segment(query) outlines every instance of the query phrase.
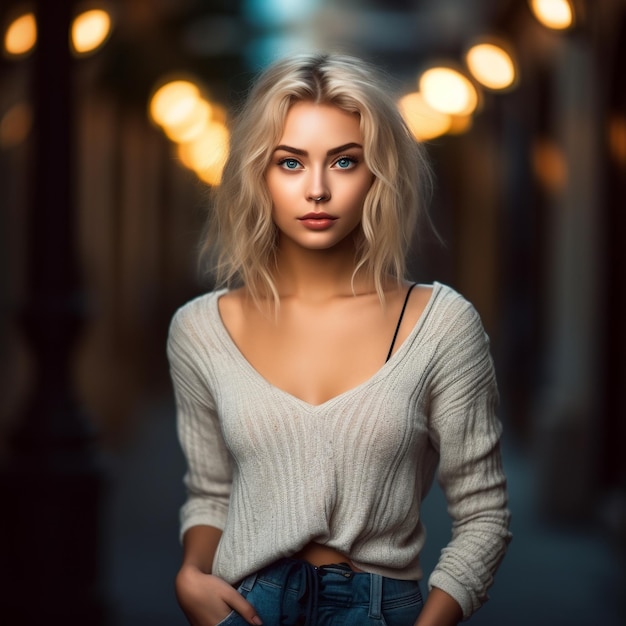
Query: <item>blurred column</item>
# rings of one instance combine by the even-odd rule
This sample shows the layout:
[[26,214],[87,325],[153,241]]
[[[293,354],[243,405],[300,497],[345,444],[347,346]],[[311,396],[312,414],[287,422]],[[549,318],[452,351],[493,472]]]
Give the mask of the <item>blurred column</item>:
[[76,216],[74,198],[76,168],[73,161],[75,144],[72,83],[73,63],[67,40],[72,16],[72,0],[40,0],[35,3],[39,36],[33,69],[34,141],[29,175],[31,192],[28,231],[27,287],[22,324],[33,362],[33,386],[11,442],[11,457],[0,473],[3,515],[0,520],[0,539],[2,543],[0,613],[2,623],[28,626],[32,624],[97,625],[104,621],[98,582],[98,541],[102,479],[96,453],[94,433],[74,394],[73,353],[84,316],[84,304],[80,286],[75,237]]
[[604,285],[602,281],[602,242],[603,200],[600,179],[602,120],[601,88],[603,77],[598,74],[593,47],[585,36],[571,37],[564,45],[562,57],[555,73],[554,109],[552,123],[567,166],[567,181],[559,196],[554,199],[547,243],[546,313],[547,371],[546,392],[540,408],[537,434],[542,510],[549,515],[571,519],[583,519],[592,514],[597,483],[603,403],[601,395]]

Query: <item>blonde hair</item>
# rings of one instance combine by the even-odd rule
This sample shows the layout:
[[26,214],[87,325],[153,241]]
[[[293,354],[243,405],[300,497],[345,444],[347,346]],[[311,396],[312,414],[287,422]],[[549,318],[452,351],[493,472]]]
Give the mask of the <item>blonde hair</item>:
[[265,174],[274,150],[282,135],[285,118],[292,104],[298,101],[331,104],[345,111],[359,115],[365,163],[374,176],[374,181],[365,199],[353,280],[358,271],[364,271],[372,277],[379,297],[384,302],[383,282],[389,275],[400,281],[405,275],[405,260],[418,219],[423,213],[424,192],[429,189],[430,173],[422,147],[415,141],[403,120],[382,78],[376,70],[359,59],[341,55],[305,54],[276,62],[259,75],[233,125],[230,153],[224,168],[221,184],[214,192],[214,203],[208,219],[202,254],[209,257],[218,287],[244,284],[256,302],[270,296],[278,306],[279,298],[274,279],[277,236],[272,217],[272,201],[265,182]]

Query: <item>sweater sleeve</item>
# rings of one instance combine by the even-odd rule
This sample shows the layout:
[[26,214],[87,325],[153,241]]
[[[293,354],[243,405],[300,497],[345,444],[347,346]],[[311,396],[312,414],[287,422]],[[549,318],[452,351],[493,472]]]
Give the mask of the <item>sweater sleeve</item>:
[[488,599],[487,591],[511,538],[509,531],[510,514],[507,507],[506,481],[502,467],[499,442],[502,428],[496,414],[498,394],[488,339],[475,309],[460,297],[446,313],[445,330],[442,336],[431,401],[430,434],[432,443],[439,454],[438,480],[446,496],[448,512],[452,520],[452,536],[429,580],[429,587],[438,587],[454,597],[461,606],[465,620]]
[[224,442],[214,401],[209,388],[206,360],[202,358],[193,317],[184,307],[177,312],[171,323],[167,346],[167,351],[176,404],[178,437],[187,463],[187,469],[184,479],[187,497],[180,511],[180,538],[191,526],[206,525],[224,529],[229,502],[232,479],[232,468],[230,454]]

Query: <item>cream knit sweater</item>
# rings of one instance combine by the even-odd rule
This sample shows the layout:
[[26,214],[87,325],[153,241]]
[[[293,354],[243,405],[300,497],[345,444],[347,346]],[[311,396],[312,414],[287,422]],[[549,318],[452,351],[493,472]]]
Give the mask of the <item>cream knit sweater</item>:
[[315,407],[271,385],[250,365],[236,347],[221,320],[218,309],[220,291],[206,294],[184,305],[173,318],[167,347],[177,405],[179,438],[189,466],[185,478],[188,497],[181,511],[181,534],[194,525],[210,525],[224,530],[214,561],[213,573],[232,583],[282,557],[291,556],[311,540],[345,553],[361,570],[402,579],[421,579],[419,555],[426,538],[419,511],[438,465],[438,479],[446,495],[453,534],[428,582],[457,599],[467,619],[486,599],[488,589],[510,539],[506,487],[498,448],[501,426],[495,414],[498,396],[488,341],[475,309],[451,288],[435,282],[430,301],[408,338],[374,376],[356,387]]

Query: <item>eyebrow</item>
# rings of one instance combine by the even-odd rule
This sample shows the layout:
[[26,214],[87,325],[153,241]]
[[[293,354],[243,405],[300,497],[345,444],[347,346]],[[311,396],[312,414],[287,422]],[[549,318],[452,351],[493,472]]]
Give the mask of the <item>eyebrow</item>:
[[[350,142],[337,147],[331,149],[327,151],[327,156],[332,156],[338,154],[347,150],[355,148],[362,149],[362,145],[358,143],[354,142]],[[286,145],[281,144],[277,146],[274,150],[274,152],[281,150],[297,155],[303,156],[307,156],[308,152],[304,150]]]

